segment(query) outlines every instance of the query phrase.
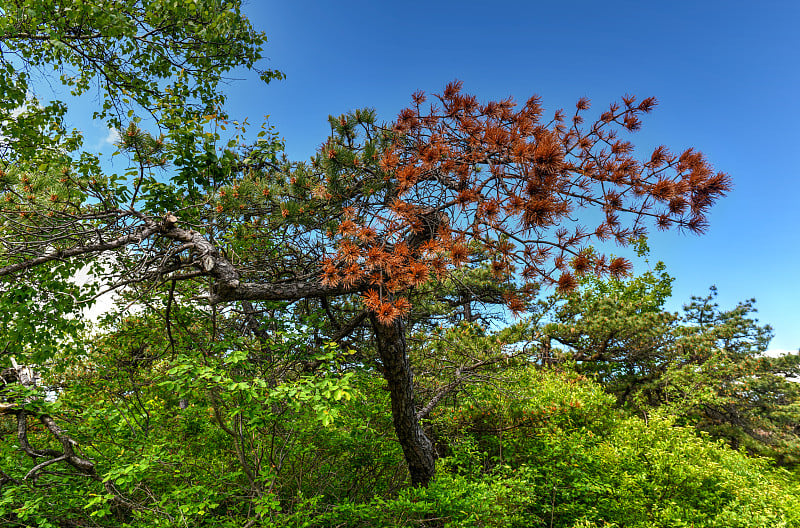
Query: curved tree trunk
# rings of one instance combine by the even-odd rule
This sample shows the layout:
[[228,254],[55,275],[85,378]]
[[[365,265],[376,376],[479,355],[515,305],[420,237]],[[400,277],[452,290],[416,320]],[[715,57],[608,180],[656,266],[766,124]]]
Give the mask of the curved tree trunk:
[[384,376],[387,382],[391,397],[393,419],[395,430],[406,460],[413,485],[426,487],[435,474],[435,455],[432,443],[421,428],[417,415],[414,398],[413,375],[408,357],[405,336],[405,325],[399,318],[389,325],[383,325],[372,315],[372,321],[375,331],[378,351],[384,368]]

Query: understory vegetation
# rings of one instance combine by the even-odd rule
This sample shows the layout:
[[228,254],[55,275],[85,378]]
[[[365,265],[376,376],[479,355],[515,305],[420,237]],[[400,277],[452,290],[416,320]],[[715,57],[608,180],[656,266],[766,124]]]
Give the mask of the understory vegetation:
[[[412,487],[392,425],[390,396],[379,366],[371,360],[369,339],[349,347],[315,343],[312,323],[318,316],[312,304],[294,307],[302,325],[275,318],[263,338],[248,337],[241,312],[205,312],[189,306],[173,306],[172,338],[163,332],[163,311],[155,304],[133,315],[107,315],[105,328],[84,346],[84,354],[47,371],[46,389],[26,396],[31,416],[42,413],[55,416],[98,470],[92,478],[69,471],[34,468],[29,456],[12,441],[18,430],[16,416],[3,416],[1,517],[8,526],[465,526],[788,527],[800,524],[800,483],[797,470],[798,387],[784,376],[798,371],[797,356],[763,357],[770,331],[751,318],[751,302],[721,312],[711,296],[688,303],[682,315],[662,311],[671,279],[659,264],[655,271],[627,281],[588,280],[575,292],[539,302],[539,315],[492,332],[475,321],[412,326],[410,352],[422,401],[453,383],[454,371],[481,363],[479,374],[442,398],[422,423],[437,452],[437,474],[427,487]],[[39,450],[59,443],[43,426],[30,425],[26,439]],[[589,359],[586,354],[603,350],[608,355]],[[570,348],[555,345],[570,339]]]

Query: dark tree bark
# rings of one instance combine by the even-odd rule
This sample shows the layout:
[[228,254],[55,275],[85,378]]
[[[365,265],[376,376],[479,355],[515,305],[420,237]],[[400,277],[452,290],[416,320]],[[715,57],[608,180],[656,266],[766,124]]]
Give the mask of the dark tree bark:
[[399,317],[389,325],[382,325],[373,314],[371,318],[375,333],[379,355],[382,363],[391,398],[393,420],[395,431],[407,462],[413,486],[427,486],[435,473],[435,455],[433,444],[424,432],[418,419],[414,397],[413,375],[407,353],[404,322]]

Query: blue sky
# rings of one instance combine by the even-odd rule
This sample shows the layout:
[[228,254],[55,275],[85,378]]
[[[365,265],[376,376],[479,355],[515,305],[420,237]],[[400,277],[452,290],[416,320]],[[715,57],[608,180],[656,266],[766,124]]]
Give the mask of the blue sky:
[[693,295],[705,295],[710,285],[718,286],[721,307],[733,307],[738,301],[756,297],[760,320],[775,327],[772,349],[797,350],[800,345],[800,324],[798,320],[800,225],[796,203],[800,194],[799,146],[800,100],[800,2],[686,1],[457,2],[449,1],[266,1],[252,1],[244,7],[255,26],[268,34],[264,66],[284,70],[288,79],[265,86],[246,73],[229,84],[231,116],[255,123],[266,114],[284,138],[290,158],[307,159],[328,135],[327,116],[367,106],[376,108],[381,119],[391,121],[418,89],[436,93],[454,78],[464,81],[464,90],[486,100],[512,96],[523,103],[531,94],[540,94],[547,109],[572,108],[579,97],[589,97],[598,113],[625,93],[657,97],[661,103],[632,138],[644,156],[661,143],[676,151],[694,146],[705,153],[716,169],[731,174],[736,188],[711,211],[709,232],[701,237],[673,232],[651,233],[651,261],[663,260],[676,281],[670,309],[677,310]]

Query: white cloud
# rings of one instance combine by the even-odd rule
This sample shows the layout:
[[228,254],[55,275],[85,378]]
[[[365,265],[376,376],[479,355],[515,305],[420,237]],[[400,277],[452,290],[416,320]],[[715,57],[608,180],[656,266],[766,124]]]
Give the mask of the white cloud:
[[[94,304],[83,310],[83,317],[92,323],[96,323],[101,317],[107,313],[114,307],[117,297],[114,292],[106,292],[99,296]],[[100,286],[101,289],[105,289],[104,284],[91,274],[91,265],[87,265],[80,269],[73,278],[74,283],[79,286],[84,286],[93,283]]]
[[778,357],[792,354],[796,354],[799,352],[796,350],[774,349],[771,349],[764,352],[763,355],[769,357]]
[[[99,138],[94,142],[93,147],[94,150],[101,150],[110,145],[115,145],[121,138],[120,134],[116,129],[110,128],[106,128],[106,132],[105,136]],[[99,129],[99,126],[94,127]],[[98,136],[100,132],[98,129]]]
[[109,128],[106,136],[103,141],[103,144],[109,144],[113,145],[120,141],[121,137],[117,129]]

